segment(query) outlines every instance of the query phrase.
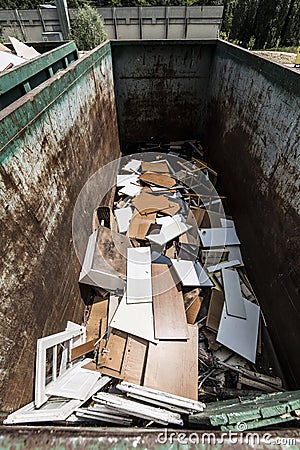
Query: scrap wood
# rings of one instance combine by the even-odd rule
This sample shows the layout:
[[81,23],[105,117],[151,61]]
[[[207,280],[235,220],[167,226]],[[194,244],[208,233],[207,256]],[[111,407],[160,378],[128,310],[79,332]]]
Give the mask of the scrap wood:
[[189,335],[189,340],[185,341],[158,341],[157,345],[150,343],[149,347],[144,380],[144,386],[191,399],[198,400],[198,326],[188,325]]
[[203,328],[202,331],[202,332],[207,339],[208,343],[208,349],[210,350],[217,351],[222,345],[216,341],[216,334],[207,329]]
[[107,313],[108,305],[108,300],[103,300],[98,297],[95,297],[88,320],[86,327],[87,342],[96,338],[98,340],[100,336],[102,336],[106,330]]
[[201,290],[200,288],[195,288],[193,289],[185,290],[184,295],[183,293],[184,299],[185,310],[187,310],[192,303],[200,296]]
[[135,207],[141,214],[147,214],[151,213],[160,212],[164,214],[172,216],[176,214],[180,210],[180,205],[174,202],[163,195],[155,195],[147,192],[143,192],[135,198],[133,202]]
[[189,335],[186,318],[182,293],[177,289],[176,284],[167,265],[163,264],[152,264],[152,282],[153,300],[154,322],[155,338],[160,339],[178,340],[179,339],[188,339]]
[[209,329],[216,332],[218,331],[222,313],[224,302],[225,301],[223,292],[216,289],[212,289],[211,297],[207,316],[206,325]]
[[156,215],[156,213],[142,214],[140,214],[138,210],[135,210],[129,226],[128,232],[127,234],[129,238],[134,239],[145,240],[150,226],[155,223]]
[[200,311],[202,299],[201,297],[197,296],[194,300],[186,310],[186,314],[187,322],[190,324],[194,325],[196,321],[198,315]]
[[93,339],[88,341],[83,344],[77,346],[72,348],[71,351],[71,355],[70,360],[73,361],[78,358],[87,354],[95,350],[95,345],[98,339],[99,338],[95,338]]
[[167,163],[168,162],[152,162],[142,161],[142,172],[164,173],[169,173],[169,167]]
[[146,172],[139,176],[140,181],[144,182],[145,183],[157,186],[167,188],[171,188],[175,186],[176,185],[176,181],[168,175],[164,174],[159,174],[150,172]]

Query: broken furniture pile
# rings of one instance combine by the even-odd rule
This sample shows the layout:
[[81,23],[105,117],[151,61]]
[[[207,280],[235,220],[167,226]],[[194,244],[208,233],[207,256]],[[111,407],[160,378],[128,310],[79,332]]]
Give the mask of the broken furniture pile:
[[9,37],[11,43],[14,49],[15,53],[16,54],[12,53],[10,49],[4,45],[0,43],[0,73],[13,68],[35,57],[40,55],[40,53],[36,51],[33,47],[25,44],[17,39],[13,37]]
[[[120,169],[116,182],[117,190],[114,211],[107,207],[98,207],[93,220],[94,230],[89,239],[79,280],[81,289],[94,297],[86,328],[70,323],[65,332],[38,340],[35,401],[7,418],[6,423],[61,421],[81,423],[103,423],[144,426],[150,423],[179,425],[188,424],[220,425],[234,429],[236,422],[228,416],[226,420],[217,422],[211,419],[218,410],[228,412],[248,408],[247,395],[255,395],[257,399],[267,398],[268,404],[276,403],[277,396],[260,397],[261,391],[274,392],[283,390],[281,379],[269,373],[261,373],[255,365],[257,356],[262,352],[261,331],[263,324],[259,305],[245,271],[234,221],[224,214],[221,198],[216,195],[215,186],[218,175],[206,163],[195,158],[190,161],[183,161],[177,153],[184,143],[172,143],[170,152],[153,158],[147,153],[138,159],[129,159]],[[249,418],[260,427],[267,423],[251,411]],[[277,413],[273,410],[269,424],[281,421],[282,409]],[[49,382],[46,378],[47,366],[45,357],[50,347],[51,351]],[[293,410],[297,402],[284,412],[295,418]],[[244,396],[242,400],[220,400]],[[280,393],[283,402],[289,393]],[[196,142],[190,142],[191,146],[199,149]]]

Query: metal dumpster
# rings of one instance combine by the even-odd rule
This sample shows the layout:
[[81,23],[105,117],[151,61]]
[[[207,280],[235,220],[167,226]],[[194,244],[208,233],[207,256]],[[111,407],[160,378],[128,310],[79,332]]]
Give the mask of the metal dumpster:
[[220,180],[245,248],[246,262],[250,277],[261,304],[277,354],[291,390],[300,386],[300,365],[298,356],[299,330],[299,230],[299,74],[219,40],[193,41],[114,41],[105,43],[20,98],[0,112],[2,265],[0,342],[1,374],[1,410],[6,413],[27,403],[32,397],[35,345],[37,337],[59,331],[68,320],[81,321],[83,311],[77,281],[80,268],[72,244],[71,226],[72,214],[77,196],[85,182],[97,169],[118,156],[132,142],[199,138],[207,145],[210,162],[223,174]]

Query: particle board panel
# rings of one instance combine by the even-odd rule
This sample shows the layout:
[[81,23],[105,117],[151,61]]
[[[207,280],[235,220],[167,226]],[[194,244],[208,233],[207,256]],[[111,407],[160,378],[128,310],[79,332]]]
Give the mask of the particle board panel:
[[172,259],[171,262],[180,282],[181,282],[183,286],[206,286],[210,287],[214,285],[213,284],[203,268],[200,264],[201,263],[188,260],[180,260]]
[[146,172],[141,175],[140,176],[140,181],[161,187],[170,188],[174,187],[176,185],[176,181],[168,175],[164,174],[159,174],[150,172]]
[[198,296],[191,304],[187,309],[186,312],[187,323],[193,325],[195,323],[201,307],[202,299],[202,298]]
[[144,380],[144,386],[154,389],[195,400],[198,400],[198,326],[188,325],[189,340],[185,341],[159,341],[157,345],[149,344],[149,347]]
[[123,332],[116,330],[112,330],[106,346],[107,353],[105,353],[105,356],[101,365],[106,368],[114,371],[121,372],[121,368],[122,366],[125,349],[127,341],[127,334]]
[[158,195],[152,194],[144,190],[141,194],[136,197],[133,201],[134,205],[138,211],[142,214],[147,214],[157,212],[161,212],[167,215],[173,216],[179,211],[180,205],[174,202],[165,196],[163,195]]
[[142,381],[148,346],[148,342],[145,340],[129,335],[128,335],[121,372],[121,376],[123,380],[140,385]]
[[128,162],[125,166],[122,167],[122,170],[128,172],[136,172],[140,169],[141,165],[141,161],[133,159],[132,160]]
[[151,162],[143,161],[142,164],[142,171],[145,172],[165,173],[169,173],[169,168],[167,163],[165,162]]
[[111,326],[117,329],[141,338],[155,343],[158,341],[154,338],[154,334],[153,311],[152,302],[144,303],[138,303],[128,304],[126,301],[126,295],[124,295],[114,316],[111,322]]
[[174,222],[170,224],[165,226],[161,229],[160,233],[153,235],[149,235],[148,238],[150,241],[161,246],[164,245],[187,231],[192,228],[192,226],[179,221],[174,221]]
[[78,358],[87,354],[88,353],[92,352],[94,349],[94,344],[97,342],[98,338],[95,338],[91,340],[86,342],[85,343],[72,348],[71,351],[71,361],[73,361]]
[[233,270],[227,269],[222,269],[222,276],[224,289],[226,308],[227,314],[233,316],[241,318],[246,319],[246,313],[242,295],[239,276],[237,272]]
[[212,289],[211,297],[207,316],[206,325],[209,329],[216,332],[218,331],[225,299],[224,300],[224,296],[223,292],[216,289]]
[[233,267],[241,264],[239,260],[232,260],[230,261],[224,262],[211,266],[207,267],[207,271],[210,273],[212,273],[216,271],[219,271],[225,268]]
[[227,314],[225,304],[223,307],[221,319],[217,336],[217,341],[235,352],[254,363],[256,359],[256,351],[257,347],[258,331],[260,312],[260,307],[243,298],[247,319],[242,319],[238,317],[231,316]]
[[199,228],[201,225],[203,220],[206,213],[207,212],[203,209],[200,209],[190,208],[190,211],[193,215],[198,226]]
[[133,183],[138,185],[139,183],[139,176],[134,174],[130,174],[132,175],[117,175],[117,184],[116,182],[117,187],[124,187]]
[[154,326],[155,338],[160,339],[188,339],[189,336],[182,293],[177,288],[169,268],[164,264],[152,264],[152,282],[153,298]]
[[127,249],[127,303],[137,303],[152,302],[151,266],[151,252],[150,247],[141,247],[139,248],[131,248]]
[[145,240],[146,238],[147,233],[149,229],[150,225],[155,223],[156,215],[156,213],[144,214],[145,215],[140,214],[136,209],[132,218],[129,226],[128,233],[129,238],[134,239],[136,239]]
[[[91,340],[95,338],[98,339],[101,335],[101,323],[103,320],[106,321],[107,316],[108,300],[101,300],[101,301],[93,303],[86,327],[86,331],[87,341]],[[97,298],[95,296],[95,301]]]

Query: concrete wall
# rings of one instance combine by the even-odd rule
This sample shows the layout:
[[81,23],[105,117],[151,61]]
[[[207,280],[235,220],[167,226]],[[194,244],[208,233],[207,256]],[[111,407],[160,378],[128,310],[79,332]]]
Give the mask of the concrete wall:
[[206,115],[210,69],[215,41],[204,41],[200,43],[189,41],[142,42],[138,41],[123,43],[119,41],[112,42],[113,65],[120,134],[122,143],[150,140],[169,140],[199,137],[203,131],[204,122]]
[[260,58],[232,45],[219,41],[211,70],[210,89],[208,141],[210,159],[221,175],[221,182],[226,193],[231,210],[237,222],[238,229],[247,257],[247,267],[260,302],[282,367],[292,387],[300,387],[300,361],[299,356],[300,324],[300,216],[300,123],[299,119],[300,101],[300,78],[298,74],[286,68]]
[[[128,7],[106,8],[96,8],[102,17],[109,39],[175,39],[216,38],[221,27],[223,11],[223,6],[194,6],[190,7],[180,6],[172,6],[168,7]],[[42,32],[62,32],[56,9],[41,9],[35,10],[0,10],[0,25],[3,30],[4,40],[7,41],[10,35],[29,41],[42,41]],[[70,8],[69,13],[71,21],[77,11]],[[52,39],[49,34],[48,39]]]
[[110,45],[106,44],[95,49],[90,55],[77,61],[0,112],[0,190],[1,194],[0,215],[2,244],[0,256],[1,265],[0,306],[0,374],[1,410],[6,411],[18,408],[32,399],[32,393],[36,339],[51,333],[61,331],[69,320],[82,321],[83,303],[80,297],[77,283],[80,267],[72,244],[72,216],[75,201],[86,180],[100,167],[119,155],[119,146],[112,72]]

